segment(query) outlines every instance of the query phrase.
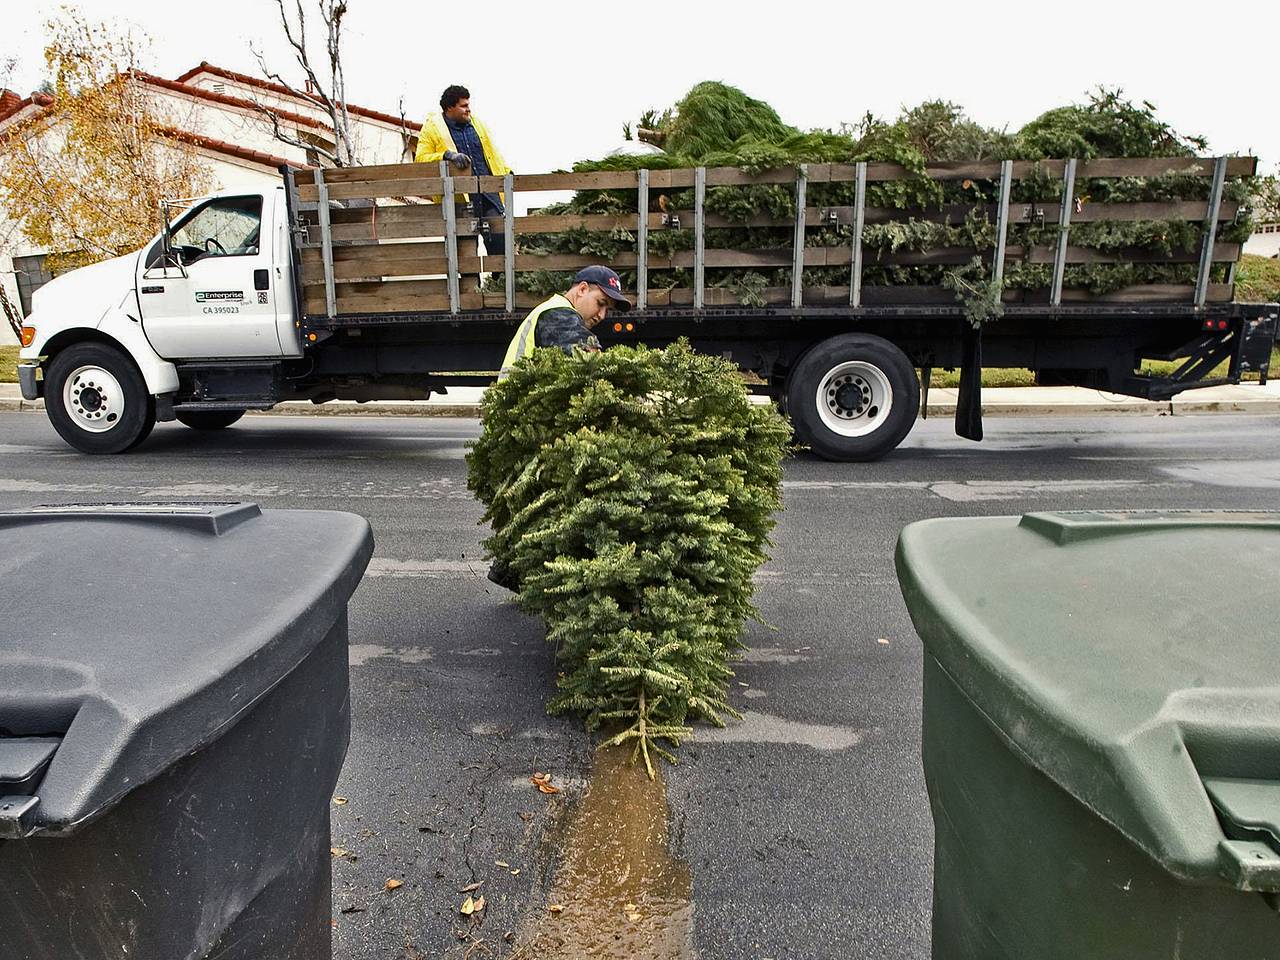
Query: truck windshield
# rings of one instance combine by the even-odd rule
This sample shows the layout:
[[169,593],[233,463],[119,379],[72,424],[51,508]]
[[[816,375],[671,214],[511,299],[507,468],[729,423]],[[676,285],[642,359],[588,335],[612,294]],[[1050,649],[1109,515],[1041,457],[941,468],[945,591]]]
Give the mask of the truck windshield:
[[172,235],[172,246],[181,256],[184,263],[189,265],[201,259],[213,257],[256,255],[258,251],[262,216],[262,196],[215,198],[198,209],[175,229]]

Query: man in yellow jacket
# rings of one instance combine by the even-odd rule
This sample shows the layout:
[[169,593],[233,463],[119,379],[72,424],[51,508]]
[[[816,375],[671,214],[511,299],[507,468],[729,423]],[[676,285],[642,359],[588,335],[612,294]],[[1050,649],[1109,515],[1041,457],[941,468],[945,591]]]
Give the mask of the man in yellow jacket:
[[[472,116],[469,91],[461,85],[451,85],[445,89],[440,100],[441,113],[428,115],[420,131],[415,161],[436,164],[443,160],[451,165],[458,176],[502,176],[511,172],[487,129],[479,119]],[[500,193],[483,193],[479,199],[479,215],[486,218],[503,216],[505,197]],[[487,254],[502,255],[505,251],[503,230],[491,230],[484,235]]]

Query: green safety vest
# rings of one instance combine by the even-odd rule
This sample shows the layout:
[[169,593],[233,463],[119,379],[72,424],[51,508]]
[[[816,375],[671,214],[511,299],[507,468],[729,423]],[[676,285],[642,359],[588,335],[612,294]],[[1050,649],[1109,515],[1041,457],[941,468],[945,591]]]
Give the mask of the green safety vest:
[[519,360],[533,351],[535,347],[536,324],[542,313],[549,309],[564,308],[575,309],[570,301],[561,294],[556,294],[533,309],[522,323],[507,349],[501,368],[501,375],[505,375]]

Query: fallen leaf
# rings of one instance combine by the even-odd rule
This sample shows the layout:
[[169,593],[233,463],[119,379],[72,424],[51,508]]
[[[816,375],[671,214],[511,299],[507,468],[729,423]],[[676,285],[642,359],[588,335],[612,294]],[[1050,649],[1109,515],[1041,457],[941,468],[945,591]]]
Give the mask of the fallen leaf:
[[539,792],[543,794],[557,794],[561,792],[561,788],[545,782],[539,782],[537,785]]
[[877,640],[878,644],[887,645],[891,642],[886,638],[878,638]]
[[494,861],[496,866],[505,869],[509,868],[509,863],[501,860]]
[[520,875],[521,871],[519,868],[515,868],[510,871],[511,876],[515,877]]
[[476,913],[484,910],[486,901],[482,895],[474,901],[474,909]]
[[468,896],[459,909],[462,915],[468,916],[472,915],[475,910],[475,902],[472,897]]
[[344,805],[348,803],[348,798],[341,796],[335,796],[333,799],[333,803],[337,805]]
[[550,779],[549,774],[544,773],[535,771],[531,778],[535,781],[542,780],[546,780]]
[[391,891],[403,886],[403,881],[393,878],[387,880],[384,886],[386,890]]
[[556,904],[551,904],[548,908],[549,912],[556,914],[561,913],[564,909],[562,905]]
[[478,881],[461,888],[460,892],[469,893],[479,889],[482,885],[484,881]]

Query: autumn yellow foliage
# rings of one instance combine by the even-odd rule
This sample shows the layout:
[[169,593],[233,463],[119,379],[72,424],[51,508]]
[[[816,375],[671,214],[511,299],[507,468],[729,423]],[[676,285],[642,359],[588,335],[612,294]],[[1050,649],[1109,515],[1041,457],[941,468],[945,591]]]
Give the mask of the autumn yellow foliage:
[[135,75],[142,41],[103,24],[91,24],[69,9],[48,24],[49,42],[43,53],[51,80],[53,103],[40,114],[0,134],[0,199],[28,243],[51,252],[49,265],[55,272],[121,255],[141,246],[159,231],[162,200],[195,196],[208,191],[212,183],[211,173],[192,145],[172,138],[172,118],[160,115]]

